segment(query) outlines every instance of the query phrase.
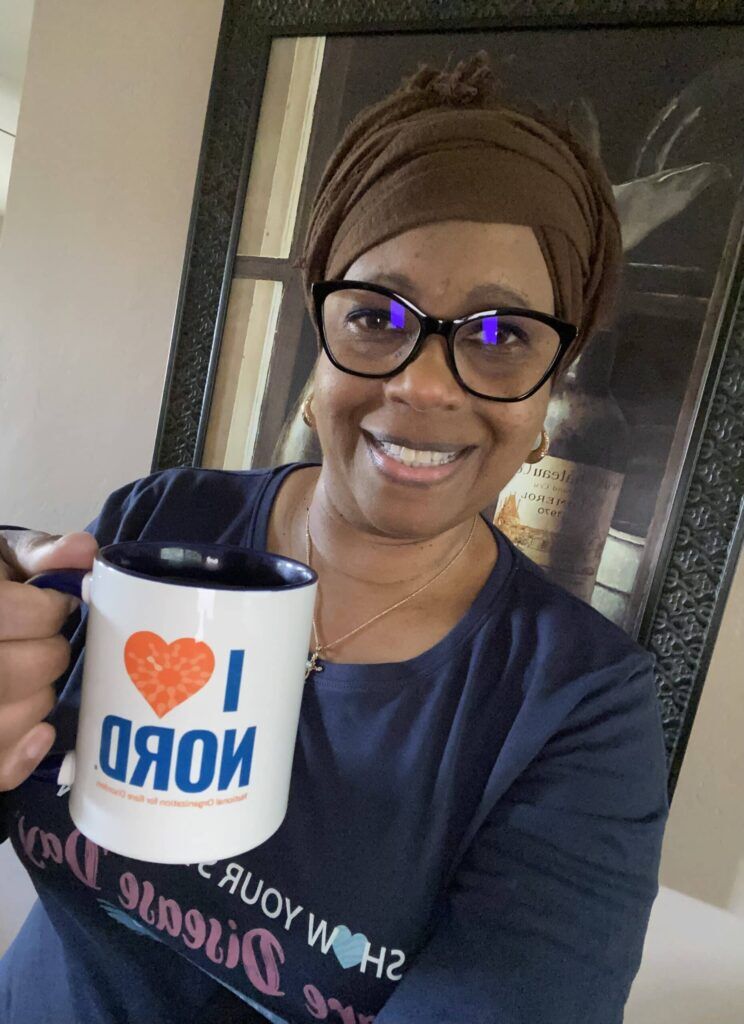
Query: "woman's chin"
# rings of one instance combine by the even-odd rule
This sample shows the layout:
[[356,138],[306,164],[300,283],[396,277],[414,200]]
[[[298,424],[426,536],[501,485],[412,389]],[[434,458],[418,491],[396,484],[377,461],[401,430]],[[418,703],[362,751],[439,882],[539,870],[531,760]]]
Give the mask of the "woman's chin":
[[448,493],[443,487],[426,488],[419,485],[401,484],[366,468],[363,485],[354,488],[358,496],[355,502],[361,513],[361,518],[371,530],[380,535],[399,540],[425,540],[439,535],[472,517],[474,513],[469,497],[470,486],[455,488]]

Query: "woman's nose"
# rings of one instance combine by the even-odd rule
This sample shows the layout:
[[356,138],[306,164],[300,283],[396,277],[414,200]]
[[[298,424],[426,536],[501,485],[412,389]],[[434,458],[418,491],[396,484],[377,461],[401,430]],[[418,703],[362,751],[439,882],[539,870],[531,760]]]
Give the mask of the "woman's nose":
[[388,398],[408,405],[417,411],[426,411],[432,409],[458,409],[467,399],[467,395],[454,377],[447,358],[446,340],[441,335],[431,335],[425,340],[418,357],[402,371],[385,382],[385,391]]

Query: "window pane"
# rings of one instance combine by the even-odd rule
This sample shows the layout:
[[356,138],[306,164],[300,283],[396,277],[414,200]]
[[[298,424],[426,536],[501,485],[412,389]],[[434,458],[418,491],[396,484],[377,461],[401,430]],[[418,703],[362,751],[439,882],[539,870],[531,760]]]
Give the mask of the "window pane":
[[245,279],[234,279],[232,284],[205,446],[203,465],[210,468],[241,469],[251,467],[259,418],[283,292],[282,282]]
[[238,247],[238,255],[285,258],[289,256],[296,218],[300,189],[304,170],[325,43],[324,37],[277,38],[272,45],[256,137]]

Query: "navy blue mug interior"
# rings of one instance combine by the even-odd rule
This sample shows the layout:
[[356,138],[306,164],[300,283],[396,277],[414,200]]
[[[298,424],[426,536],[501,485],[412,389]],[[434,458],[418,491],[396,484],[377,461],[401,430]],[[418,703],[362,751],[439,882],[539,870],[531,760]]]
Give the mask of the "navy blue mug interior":
[[317,577],[314,571],[303,563],[281,556],[233,546],[176,542],[124,542],[105,546],[98,554],[99,560],[123,572],[142,578],[179,585],[220,589],[259,590],[285,590],[306,586],[316,581]]

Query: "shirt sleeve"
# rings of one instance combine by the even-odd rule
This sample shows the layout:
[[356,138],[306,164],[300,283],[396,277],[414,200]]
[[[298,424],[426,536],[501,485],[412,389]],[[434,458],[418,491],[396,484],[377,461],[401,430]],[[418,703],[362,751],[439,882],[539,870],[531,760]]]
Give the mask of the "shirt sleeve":
[[651,907],[657,893],[661,843],[668,810],[663,734],[650,659],[644,654],[643,665],[629,675],[605,674],[491,811],[461,861],[438,910],[432,934],[375,1020],[378,1024],[620,1024],[631,984],[639,966]]

